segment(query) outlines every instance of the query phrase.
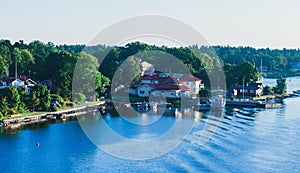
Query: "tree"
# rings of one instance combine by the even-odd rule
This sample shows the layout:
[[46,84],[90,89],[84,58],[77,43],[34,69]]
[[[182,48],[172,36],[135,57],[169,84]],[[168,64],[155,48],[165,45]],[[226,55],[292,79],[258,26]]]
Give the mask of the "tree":
[[242,82],[244,78],[245,85],[246,84],[254,84],[258,79],[259,74],[257,69],[254,65],[247,61],[240,65],[236,72],[237,72],[236,75],[238,75],[239,84],[243,84]]
[[6,97],[3,97],[1,100],[0,108],[0,112],[3,116],[7,116],[9,113],[9,108],[10,110],[8,103],[6,99]]
[[96,93],[98,97],[106,91],[106,86],[108,86],[110,82],[109,78],[105,77],[104,75],[99,72],[96,75],[96,79],[95,83],[96,89]]
[[10,68],[10,72],[13,74],[15,74],[15,70],[17,70],[15,68],[16,62],[18,67],[19,64],[20,66],[21,52],[19,48],[14,48],[12,51],[12,62],[14,63],[11,63]]
[[0,40],[0,54],[3,58],[7,64],[8,65],[10,65],[12,63],[11,56],[11,52],[12,46],[10,42],[11,41],[5,40]]
[[54,93],[60,95],[65,98],[71,98],[71,91],[72,77],[77,58],[76,56],[69,53],[70,52],[62,51],[58,51],[50,54],[49,55],[46,59],[45,63],[49,66],[46,68],[47,74],[43,76],[47,79],[52,79],[53,85],[51,89],[51,93]]
[[30,53],[28,49],[24,49],[20,50],[20,59],[18,61],[19,64],[17,65],[19,66],[18,69],[18,73],[21,74],[28,76],[30,75],[30,71],[32,66],[35,62],[33,55]]
[[234,86],[239,84],[237,73],[238,66],[227,63],[225,63],[224,67],[224,71],[226,79],[226,84],[229,89],[230,86]]
[[275,93],[278,94],[282,94],[286,93],[286,78],[285,78],[281,76],[281,78],[280,76],[277,80],[277,84],[275,88],[274,89]]
[[0,76],[4,76],[3,75],[7,76],[8,75],[7,68],[8,65],[5,59],[0,55]]
[[139,59],[133,56],[130,56],[123,62],[116,72],[114,76],[113,83],[114,86],[112,87],[117,87],[120,85],[124,85],[125,87],[129,87],[132,82],[138,77],[140,77],[141,72],[141,68]]
[[259,74],[257,69],[255,66],[248,62],[244,62],[244,63],[238,66],[236,65],[227,64],[227,62],[224,66],[224,72],[226,77],[227,87],[229,87],[235,85],[239,85],[254,84],[258,79]]
[[99,88],[101,84],[101,74],[98,70],[99,65],[98,62],[97,58],[91,55],[84,52],[82,52],[79,57],[76,66],[73,77],[73,93],[79,93],[85,95],[86,98],[90,97],[95,95],[95,91],[97,87]]
[[16,87],[15,87],[10,86],[6,87],[2,89],[0,89],[0,99],[1,101],[4,97],[8,103],[8,107],[11,109],[19,110],[20,104],[21,102],[19,93]]
[[32,111],[36,110],[43,111],[47,111],[49,109],[50,105],[51,98],[50,95],[50,90],[45,86],[41,84],[36,84],[36,85],[32,87],[30,94],[30,107]]
[[32,71],[31,74],[32,78],[38,79],[42,80],[47,79],[45,76],[47,73],[46,69],[47,65],[45,61],[46,61],[46,57],[51,53],[52,53],[52,49],[48,49],[46,45],[40,41],[34,41],[30,43],[29,42],[28,49],[31,53],[32,54],[35,61],[35,65],[34,63],[33,66],[31,70]]

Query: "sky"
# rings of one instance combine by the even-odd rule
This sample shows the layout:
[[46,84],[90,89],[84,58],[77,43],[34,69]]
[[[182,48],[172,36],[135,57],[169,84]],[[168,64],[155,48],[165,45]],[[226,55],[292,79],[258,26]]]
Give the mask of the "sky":
[[206,40],[212,45],[249,46],[257,48],[300,48],[300,0],[188,0],[184,1],[174,0],[113,0],[106,1],[100,0],[23,0],[0,0],[0,39],[8,39],[12,42],[23,40],[27,43],[36,40],[40,40],[44,42],[52,42],[55,44],[86,44],[95,37],[96,34],[113,24],[127,18],[144,15],[159,15],[174,18],[187,24],[199,31]]

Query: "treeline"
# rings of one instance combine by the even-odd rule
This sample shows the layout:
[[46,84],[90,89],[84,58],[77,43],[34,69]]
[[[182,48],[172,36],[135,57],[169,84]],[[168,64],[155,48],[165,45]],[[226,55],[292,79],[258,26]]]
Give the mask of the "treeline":
[[[253,64],[257,67],[259,67],[261,63],[261,59],[264,66],[268,68],[266,69],[270,72],[286,72],[286,71],[291,69],[292,65],[295,63],[300,62],[300,50],[298,49],[271,49],[267,48],[263,49],[264,48],[257,49],[250,47],[239,47],[219,46],[213,46],[213,48],[216,52],[219,57],[226,63],[233,64],[241,64],[245,61],[247,61]],[[199,49],[205,50],[205,46]]]
[[[18,76],[26,76],[38,82],[48,81],[48,89],[50,89],[51,94],[55,94],[60,96],[67,100],[72,100],[72,82],[74,70],[78,58],[86,58],[90,61],[97,60],[94,56],[88,55],[80,53],[84,46],[78,46],[79,48],[77,50],[76,46],[66,46],[68,47],[67,51],[62,48],[64,47],[56,46],[52,43],[44,43],[40,41],[34,41],[28,44],[27,44],[22,41],[17,42],[13,44],[8,40],[0,40],[0,77],[7,76],[15,76],[15,66],[17,61],[17,72]],[[109,79],[104,76],[99,72],[96,83],[97,83],[97,91],[103,91],[105,86],[109,84]]]
[[[40,41],[34,41],[28,44],[20,41],[13,44],[8,40],[0,40],[0,74],[3,76],[9,75],[14,77],[15,69],[15,63],[17,60],[18,71],[18,75],[26,76],[38,82],[49,80],[53,84],[49,87],[51,94],[58,94],[66,100],[72,100],[72,87],[74,68],[79,57],[83,56],[92,63],[98,61],[100,65],[96,75],[96,94],[101,95],[105,90],[105,88],[113,78],[115,73],[128,57],[131,57],[130,62],[133,68],[128,68],[126,72],[136,74],[140,71],[140,65],[139,60],[146,56],[151,63],[162,64],[160,58],[169,54],[179,59],[187,68],[192,74],[204,80],[205,84],[209,86],[209,74],[224,70],[228,84],[235,84],[240,83],[242,77],[238,74],[240,66],[245,67],[245,73],[247,73],[247,69],[259,66],[262,58],[263,65],[267,67],[269,71],[285,72],[289,70],[293,63],[300,61],[300,50],[292,49],[275,50],[267,49],[256,49],[249,47],[223,47],[225,46],[201,47],[194,46],[188,47],[172,47],[149,45],[139,42],[130,43],[124,46],[116,46],[112,47],[101,45],[92,46],[78,45],[55,45],[52,43],[44,43]],[[254,75],[245,81],[250,83],[257,78],[257,70],[253,69]],[[83,67],[87,74],[94,75],[88,69],[97,67],[97,63],[93,66]],[[152,54],[142,54],[148,51],[152,51]],[[166,70],[173,71],[166,66]],[[83,50],[87,54],[82,54]],[[165,64],[171,64],[169,61]],[[222,61],[217,58],[218,56]]]
[[[149,51],[155,51],[167,53],[172,55],[182,61],[187,67],[189,71],[196,76],[204,80],[205,84],[209,84],[208,73],[213,73],[228,64],[239,66],[245,62],[252,64],[257,67],[260,66],[261,60],[270,72],[287,72],[295,62],[300,62],[300,49],[285,49],[281,50],[275,49],[256,49],[249,47],[231,47],[227,46],[199,47],[195,46],[178,48],[172,47],[149,45],[143,43],[137,42],[130,43],[124,46],[118,46],[112,47],[101,45],[94,46],[76,45],[55,45],[51,43],[46,44],[39,41],[34,41],[28,44],[21,41],[11,44],[9,40],[0,40],[0,74],[13,76],[15,72],[15,62],[17,59],[18,65],[18,75],[24,75],[38,81],[49,80],[53,83],[51,88],[51,92],[59,95],[65,98],[71,98],[71,84],[75,65],[81,52],[84,51],[95,57],[101,65],[99,71],[105,76],[112,79],[116,71],[120,66],[129,56],[133,56],[137,60],[146,55],[139,55],[140,52]],[[160,52],[156,55],[152,53],[152,62],[160,61],[159,56],[163,56]],[[134,70],[138,69],[139,63],[134,63]],[[101,82],[107,83],[107,78]],[[218,57],[223,61],[218,61]],[[99,91],[104,89],[98,89]]]
[[[102,67],[101,71],[107,76],[111,78],[121,62],[122,62],[129,56],[137,54],[137,53],[149,50],[157,50],[171,54],[181,60],[184,64],[188,65],[188,69],[196,76],[201,78],[208,82],[207,75],[206,73],[214,70],[218,66],[226,64],[226,63],[234,65],[240,65],[247,61],[258,68],[261,66],[261,61],[265,71],[265,74],[277,74],[282,75],[297,74],[296,72],[291,70],[293,64],[300,62],[300,49],[274,49],[264,48],[257,49],[250,47],[241,47],[219,46],[210,46],[212,47],[203,46],[199,47],[194,45],[187,48],[181,47],[177,48],[164,46],[160,47],[152,45],[148,45],[140,42],[135,42],[119,47],[108,47],[101,45],[86,47],[83,45],[63,45],[57,46],[58,49],[76,53],[84,50],[98,58],[103,60],[105,55],[105,61],[102,62]],[[104,68],[108,66],[113,67],[109,69]],[[221,62],[218,61],[216,57],[220,58]]]
[[[222,62],[217,59],[216,56],[210,56],[209,53],[202,52],[198,49],[189,47],[179,47],[181,48],[163,46],[159,47],[154,45],[150,45],[139,42],[134,42],[122,46],[106,47],[102,45],[93,46],[85,47],[83,50],[96,57],[97,57],[101,65],[99,69],[101,73],[111,79],[114,77],[115,73],[122,63],[129,57],[131,57],[132,64],[132,68],[127,68],[126,72],[132,74],[136,73],[137,66],[139,66],[139,63],[134,63],[132,61],[145,60],[155,65],[156,70],[160,65],[163,72],[167,71],[171,71],[178,72],[178,69],[171,69],[175,67],[170,64],[174,63],[176,62],[164,62],[164,57],[171,55],[179,59],[187,68],[192,74],[204,80],[205,83],[209,84],[208,74],[212,73],[216,70],[221,70],[222,66]],[[67,46],[59,46],[59,49],[64,50],[76,50],[80,51],[79,46]]]

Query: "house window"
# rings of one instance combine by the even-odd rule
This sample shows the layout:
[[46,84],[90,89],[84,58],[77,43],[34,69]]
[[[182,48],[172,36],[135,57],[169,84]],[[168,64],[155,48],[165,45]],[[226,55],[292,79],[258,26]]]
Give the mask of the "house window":
[[176,96],[176,92],[171,92],[171,96]]
[[240,89],[240,93],[244,93],[242,92],[247,93],[249,91],[246,89],[242,90],[244,89]]
[[186,85],[189,85],[189,82],[186,82]]
[[140,90],[139,93],[140,94],[145,94],[145,91],[144,90]]

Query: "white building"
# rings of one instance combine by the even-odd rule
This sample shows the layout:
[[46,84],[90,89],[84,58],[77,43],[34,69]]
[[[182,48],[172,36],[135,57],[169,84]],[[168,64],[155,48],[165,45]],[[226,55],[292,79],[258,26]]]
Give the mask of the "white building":
[[137,95],[141,97],[148,97],[152,94],[160,95],[158,93],[162,94],[165,97],[170,98],[191,97],[195,97],[199,92],[201,88],[204,88],[204,85],[201,79],[197,78],[190,74],[181,74],[177,73],[175,74],[165,73],[155,74],[151,75],[145,75],[140,78],[137,82],[128,89],[129,94],[133,95]]
[[36,82],[31,79],[28,78],[24,76],[22,76],[18,78],[12,77],[4,77],[0,79],[0,89],[3,88],[7,87],[8,86],[13,86],[19,88],[23,87],[25,88],[25,92],[28,93],[30,92],[30,87],[35,86],[33,85],[37,84]]

